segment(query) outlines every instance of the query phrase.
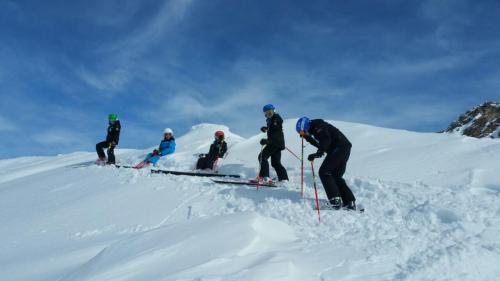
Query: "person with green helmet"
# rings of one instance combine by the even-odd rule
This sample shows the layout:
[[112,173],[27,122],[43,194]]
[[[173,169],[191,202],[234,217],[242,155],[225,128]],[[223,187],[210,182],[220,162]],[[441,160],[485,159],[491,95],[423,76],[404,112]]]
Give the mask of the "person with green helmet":
[[[106,140],[96,144],[96,151],[98,155],[98,161],[97,159],[98,164],[115,164],[115,160],[114,149],[119,143],[119,138],[121,130],[121,125],[116,113],[112,113],[108,115],[109,127],[108,125]],[[106,156],[104,152],[104,148],[107,148],[107,161]]]

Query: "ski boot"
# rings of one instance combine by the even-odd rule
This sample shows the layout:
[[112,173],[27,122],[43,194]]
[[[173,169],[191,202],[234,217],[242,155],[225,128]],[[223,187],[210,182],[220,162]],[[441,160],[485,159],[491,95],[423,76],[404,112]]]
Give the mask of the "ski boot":
[[340,197],[334,197],[329,200],[330,205],[333,210],[337,210],[341,209],[342,206],[342,202]]
[[278,180],[275,184],[276,186],[284,188],[288,188],[290,185],[291,187],[290,183],[288,179],[284,179],[282,180]]
[[98,165],[105,165],[107,160],[106,157],[100,157],[96,160],[95,164]]
[[357,210],[355,201],[349,201],[351,202],[347,202],[342,204],[342,208],[346,210],[353,211]]
[[264,177],[263,179],[263,183],[270,184],[274,184],[274,182],[272,178],[268,177]]
[[253,180],[251,180],[252,183],[269,184],[273,184],[273,180],[269,177],[262,177],[258,176]]

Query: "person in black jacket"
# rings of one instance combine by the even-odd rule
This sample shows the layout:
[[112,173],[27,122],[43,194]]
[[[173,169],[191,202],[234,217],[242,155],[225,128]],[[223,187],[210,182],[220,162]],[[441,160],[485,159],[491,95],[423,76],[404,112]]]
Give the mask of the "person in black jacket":
[[[116,114],[112,113],[108,115],[109,125],[107,131],[106,141],[101,142],[96,144],[96,150],[99,158],[98,162],[102,163],[111,164],[115,164],[115,160],[114,149],[118,144],[120,135],[121,127],[120,121],[118,119]],[[107,152],[108,158],[106,162],[106,157],[104,153],[104,148],[107,148]]]
[[227,151],[227,144],[224,140],[224,131],[216,131],[215,134],[215,141],[211,144],[210,149],[208,154],[201,154],[197,162],[196,169],[202,170],[203,169],[214,169],[214,165],[216,161],[220,158],[224,157]]
[[285,149],[285,143],[283,131],[283,119],[275,111],[275,107],[271,104],[263,106],[263,111],[267,119],[267,126],[262,127],[260,131],[267,133],[267,139],[261,139],[260,144],[265,146],[260,154],[259,153],[258,159],[260,163],[260,171],[257,180],[262,181],[269,181],[269,166],[268,159],[271,158],[271,164],[277,174],[279,181],[288,180],[287,172],[281,163],[281,151]]
[[306,117],[302,117],[297,121],[296,129],[298,133],[314,146],[318,148],[317,152],[309,155],[307,160],[312,161],[316,158],[321,158],[326,152],[326,156],[319,170],[319,175],[330,203],[334,209],[340,209],[342,206],[348,209],[356,210],[355,197],[343,178],[349,157],[352,145],[343,133],[337,128],[321,119],[310,120]]

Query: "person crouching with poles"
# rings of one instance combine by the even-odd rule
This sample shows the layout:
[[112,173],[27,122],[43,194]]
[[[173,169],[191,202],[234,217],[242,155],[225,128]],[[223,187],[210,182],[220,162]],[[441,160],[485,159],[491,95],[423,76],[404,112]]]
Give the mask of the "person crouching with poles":
[[[112,113],[108,115],[109,126],[108,126],[106,140],[96,144],[96,151],[98,155],[98,160],[95,162],[98,164],[115,164],[115,160],[114,149],[118,144],[121,130],[121,125],[116,113]],[[107,148],[107,155],[108,157],[106,161],[106,156],[104,152],[104,148]]]
[[272,104],[268,104],[263,107],[263,109],[266,119],[267,126],[262,127],[261,131],[267,134],[267,139],[261,139],[260,143],[263,148],[258,156],[258,160],[260,164],[260,169],[259,174],[255,181],[268,183],[272,182],[269,177],[269,166],[268,159],[271,158],[271,164],[278,176],[278,181],[288,180],[287,171],[281,163],[281,151],[285,149],[285,142],[283,130],[283,119],[275,112],[275,108]]
[[225,136],[223,131],[216,131],[214,137],[215,135],[215,140],[211,145],[208,154],[201,154],[197,162],[196,167],[197,170],[211,169],[214,170],[214,165],[219,158],[223,158],[227,151],[227,144],[224,140]]
[[308,160],[312,162],[317,158],[321,158],[326,152],[326,156],[319,170],[319,175],[332,208],[337,209],[343,207],[350,210],[356,210],[355,197],[343,178],[349,157],[352,145],[343,133],[337,128],[321,119],[310,120],[306,117],[301,117],[296,124],[296,131],[307,141],[314,146],[318,148],[317,152],[309,155]]
[[157,149],[154,149],[152,153],[149,153],[143,161],[134,167],[135,168],[139,169],[152,164],[155,166],[161,157],[175,153],[176,144],[172,129],[166,128],[164,131],[164,137]]

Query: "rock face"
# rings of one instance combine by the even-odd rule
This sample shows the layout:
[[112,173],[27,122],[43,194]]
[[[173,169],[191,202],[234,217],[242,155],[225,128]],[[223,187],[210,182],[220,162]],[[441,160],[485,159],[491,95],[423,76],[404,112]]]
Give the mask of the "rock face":
[[451,123],[449,127],[441,132],[452,133],[457,133],[471,137],[482,138],[488,137],[493,138],[500,138],[500,102],[487,102],[470,110],[460,116],[455,122]]

